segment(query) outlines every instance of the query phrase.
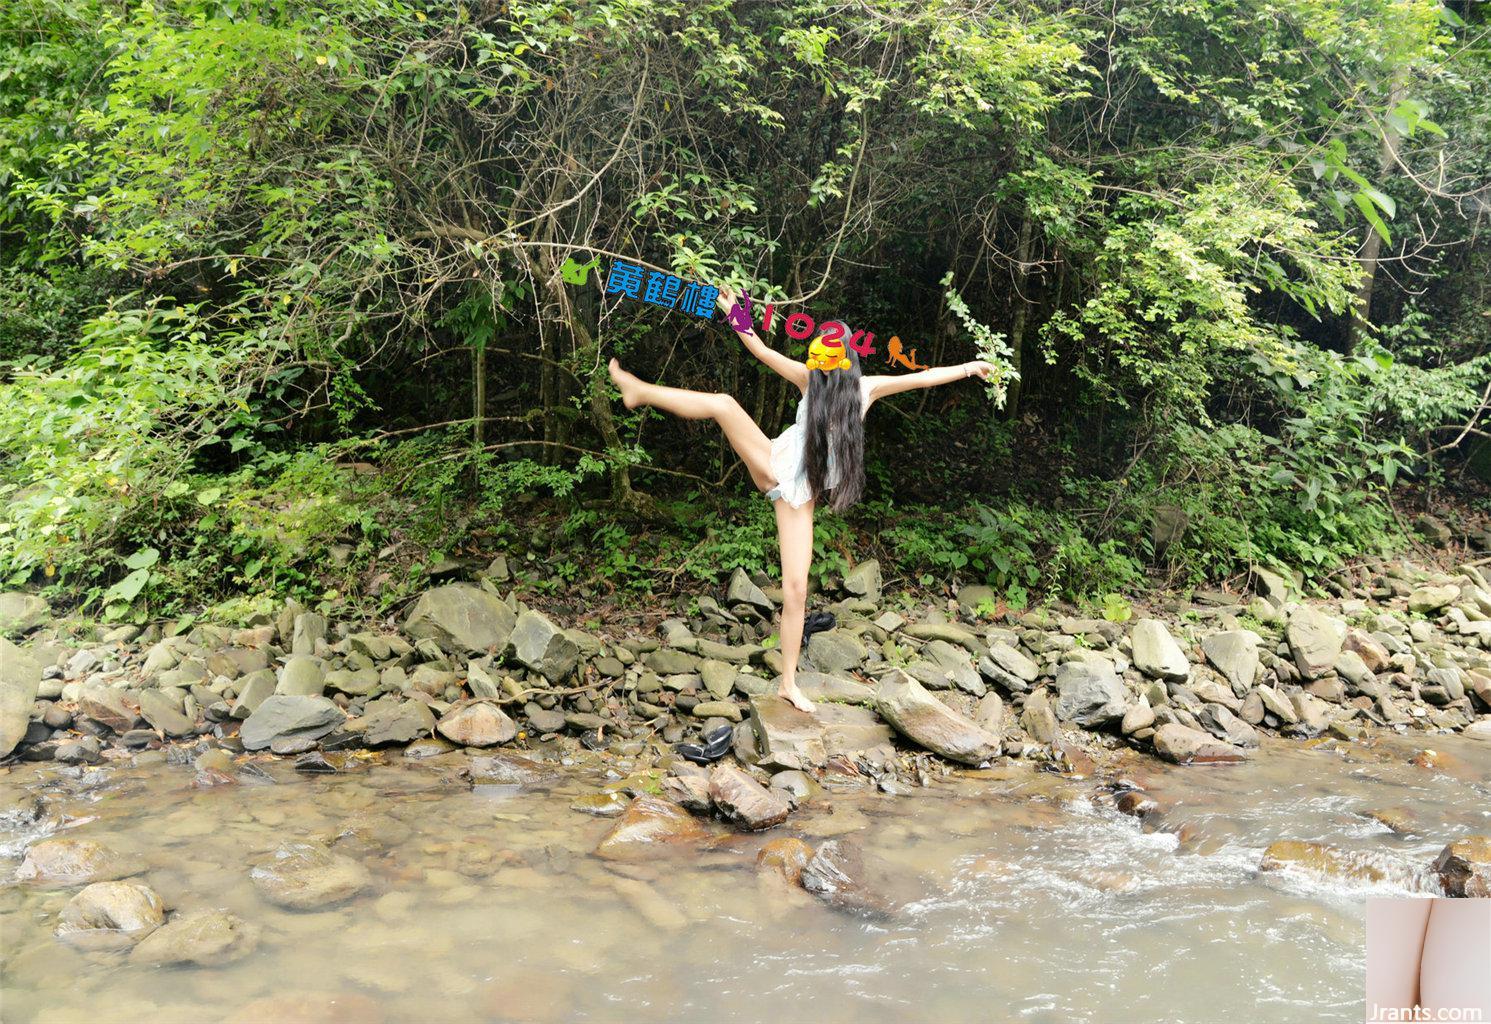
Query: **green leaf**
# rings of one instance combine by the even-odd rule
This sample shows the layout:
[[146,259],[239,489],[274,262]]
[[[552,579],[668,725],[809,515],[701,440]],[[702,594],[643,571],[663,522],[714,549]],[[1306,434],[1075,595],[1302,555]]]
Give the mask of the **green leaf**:
[[118,600],[127,604],[135,599],[148,583],[151,575],[147,568],[139,568],[115,584],[104,594],[104,601]]
[[148,569],[159,561],[160,554],[157,549],[146,547],[139,550],[124,560],[126,567],[136,570],[141,569]]
[[221,497],[222,489],[214,487],[205,489],[196,493],[196,499],[199,504],[206,506],[213,504]]
[[1354,203],[1385,243],[1391,245],[1391,237],[1387,227],[1378,213],[1374,204],[1362,191],[1351,196]]

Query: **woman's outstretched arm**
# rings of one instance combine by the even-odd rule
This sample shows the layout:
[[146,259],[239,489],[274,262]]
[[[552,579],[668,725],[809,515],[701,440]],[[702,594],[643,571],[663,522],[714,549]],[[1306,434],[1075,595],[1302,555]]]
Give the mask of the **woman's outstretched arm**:
[[973,377],[986,380],[994,369],[992,364],[982,361],[972,361],[962,364],[928,369],[905,374],[867,377],[871,401],[904,391],[929,388]]
[[[770,348],[751,328],[745,331],[736,331],[745,346],[758,360],[805,392],[808,385],[808,372],[806,365]],[[717,300],[721,309],[728,314],[738,300],[736,294],[722,287]]]

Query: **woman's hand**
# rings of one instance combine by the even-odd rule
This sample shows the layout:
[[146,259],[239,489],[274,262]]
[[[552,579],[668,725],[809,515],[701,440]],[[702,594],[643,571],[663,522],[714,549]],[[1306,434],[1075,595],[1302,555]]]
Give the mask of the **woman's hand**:
[[719,287],[717,297],[717,304],[723,313],[728,314],[733,307],[738,301],[738,296],[736,292],[728,286],[723,285]]
[[968,376],[976,376],[982,380],[988,380],[990,376],[994,373],[995,367],[990,363],[986,361],[974,361],[964,365]]

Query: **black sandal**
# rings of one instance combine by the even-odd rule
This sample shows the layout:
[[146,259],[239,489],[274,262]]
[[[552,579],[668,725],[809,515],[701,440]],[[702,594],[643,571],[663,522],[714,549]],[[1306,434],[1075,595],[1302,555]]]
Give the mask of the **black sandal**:
[[723,757],[732,748],[734,731],[732,726],[722,725],[706,737],[702,744],[688,743],[675,744],[674,750],[688,761],[698,764],[709,764]]
[[805,617],[802,636],[802,644],[804,648],[813,634],[832,629],[836,626],[836,618],[832,613],[824,611],[815,611]]

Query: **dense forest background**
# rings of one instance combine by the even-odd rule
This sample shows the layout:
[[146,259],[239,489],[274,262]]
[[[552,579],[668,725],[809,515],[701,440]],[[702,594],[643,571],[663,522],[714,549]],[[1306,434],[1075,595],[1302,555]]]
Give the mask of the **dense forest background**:
[[[512,0],[474,3],[10,0],[0,14],[0,584],[40,587],[126,620],[284,593],[386,608],[452,565],[503,555],[524,586],[623,605],[776,564],[772,515],[713,427],[623,409],[604,371],[611,354],[650,380],[736,394],[769,435],[790,421],[796,395],[744,352],[725,324],[564,282],[567,257],[635,260],[776,304],[892,336],[930,365],[962,361],[1002,337],[1020,374],[1002,408],[971,383],[886,400],[870,419],[868,500],[846,517],[819,515],[817,574],[875,555],[910,586],[987,582],[1014,608],[1051,596],[1099,602],[1149,586],[1219,580],[1257,563],[1320,577],[1349,556],[1404,546],[1417,511],[1485,469],[1491,370],[1491,17],[1471,0]],[[1477,498],[1451,512],[1452,533],[1491,509]],[[777,326],[769,343],[802,355]]]

